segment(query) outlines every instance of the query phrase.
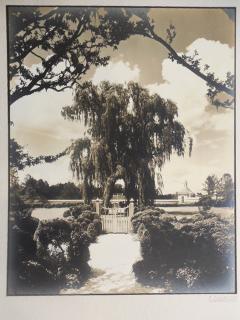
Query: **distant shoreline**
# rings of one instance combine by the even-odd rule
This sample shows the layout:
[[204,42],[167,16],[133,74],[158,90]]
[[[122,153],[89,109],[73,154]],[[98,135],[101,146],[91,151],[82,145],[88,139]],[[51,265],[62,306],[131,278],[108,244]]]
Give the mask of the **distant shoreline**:
[[[27,204],[33,208],[57,208],[73,206],[77,206],[84,203],[85,202],[81,199],[56,199],[53,199],[40,202],[42,201],[34,201],[33,199],[33,202],[28,201]],[[155,207],[168,208],[176,208],[187,207],[198,208],[199,205],[196,203],[189,203],[179,204],[167,203],[169,204],[164,203],[164,204],[159,203],[159,199],[154,200],[158,203],[153,204]],[[234,207],[225,207],[221,206],[221,208],[229,208],[234,209]],[[213,206],[213,208],[218,208],[218,206]],[[94,203],[96,199],[93,199]]]

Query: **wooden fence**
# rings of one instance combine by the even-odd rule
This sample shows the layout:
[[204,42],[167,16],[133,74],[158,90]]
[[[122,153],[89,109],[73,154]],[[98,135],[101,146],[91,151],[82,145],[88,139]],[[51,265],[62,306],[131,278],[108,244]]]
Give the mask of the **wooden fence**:
[[[131,232],[132,228],[131,219],[134,213],[134,203],[133,199],[131,199],[129,204],[126,208],[121,208],[116,206],[112,208],[107,208],[101,207],[101,202],[98,198],[95,202],[96,208],[96,212],[101,216],[102,228],[103,232],[110,233],[127,233]],[[103,208],[104,214],[101,213],[102,209]]]

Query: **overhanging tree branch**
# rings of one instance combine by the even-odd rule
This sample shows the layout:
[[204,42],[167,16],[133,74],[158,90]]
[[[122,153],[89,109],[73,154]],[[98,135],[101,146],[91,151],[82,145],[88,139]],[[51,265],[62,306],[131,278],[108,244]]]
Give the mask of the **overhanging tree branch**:
[[[110,56],[100,56],[100,51],[104,48],[117,46],[122,39],[129,37],[129,31],[127,28],[121,35],[121,37],[117,36],[115,21],[110,17],[100,13],[98,9],[90,8],[83,8],[76,10],[69,8],[55,8],[51,10],[45,15],[41,15],[36,7],[32,11],[16,8],[11,11],[9,18],[10,39],[9,74],[12,81],[12,88],[10,94],[10,104],[12,104],[23,96],[32,94],[43,90],[52,89],[56,91],[61,91],[71,86],[85,74],[91,65],[106,65]],[[36,70],[27,67],[24,60],[30,53],[42,61],[36,66]],[[65,62],[69,64],[61,71],[60,77],[56,67]],[[124,19],[124,27],[133,25],[121,14],[120,19]],[[14,25],[18,26],[15,31]],[[15,79],[17,84],[14,86]]]
[[206,75],[204,74],[199,70],[195,68],[184,60],[181,56],[179,56],[175,50],[165,41],[160,37],[154,33],[153,33],[151,38],[162,44],[170,53],[171,55],[170,57],[177,61],[177,63],[181,64],[192,72],[200,78],[207,82],[207,84],[216,88],[217,90],[222,91],[233,97],[234,97],[234,90],[231,89],[227,87],[221,83],[211,79]]
[[45,156],[41,155],[37,157],[33,157],[28,154],[21,145],[19,145],[14,139],[10,139],[10,168],[13,169],[22,170],[26,167],[28,166],[32,166],[43,163],[49,163],[53,162],[66,155],[69,154],[72,149],[72,145],[66,148],[66,149],[59,153],[55,155],[49,155]]
[[169,57],[172,61],[176,61],[177,63],[182,65],[192,72],[197,76],[202,79],[211,87],[213,87],[219,91],[225,92],[227,94],[233,97],[235,96],[235,91],[231,88],[228,87],[224,84],[214,79],[200,71],[200,68],[194,66],[189,63],[177,53],[171,45],[165,40],[154,32],[154,28],[150,23],[147,17],[145,17],[144,20],[145,23],[144,28],[139,28],[138,25],[135,30],[135,34],[142,35],[148,38],[156,41],[166,48],[166,49],[169,53]]

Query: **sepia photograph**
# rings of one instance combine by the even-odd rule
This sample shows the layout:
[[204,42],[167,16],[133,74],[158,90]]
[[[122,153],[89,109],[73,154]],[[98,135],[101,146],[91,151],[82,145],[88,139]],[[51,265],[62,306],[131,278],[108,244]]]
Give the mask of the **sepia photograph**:
[[188,7],[80,5],[39,6],[35,5],[6,5],[8,77],[8,158],[9,162],[7,268],[7,296],[124,295],[234,294],[237,290],[236,249],[236,173],[235,165],[236,141],[235,89],[236,61],[236,7]]

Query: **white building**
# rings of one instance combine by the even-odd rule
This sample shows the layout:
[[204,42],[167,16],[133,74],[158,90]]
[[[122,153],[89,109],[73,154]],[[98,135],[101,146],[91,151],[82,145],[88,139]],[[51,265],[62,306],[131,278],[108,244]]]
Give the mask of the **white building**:
[[198,201],[199,199],[199,198],[188,186],[187,180],[186,182],[185,180],[184,186],[182,190],[178,192],[177,193],[178,204],[192,204]]

